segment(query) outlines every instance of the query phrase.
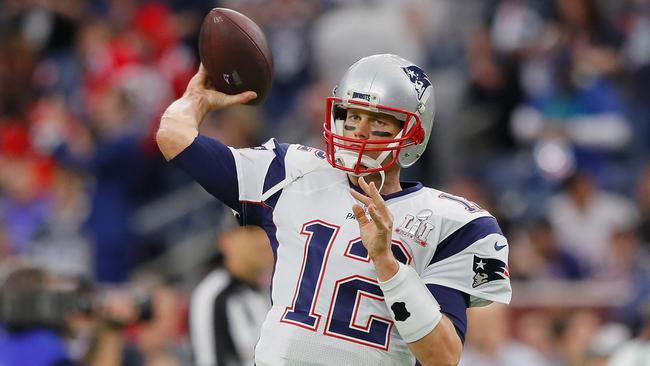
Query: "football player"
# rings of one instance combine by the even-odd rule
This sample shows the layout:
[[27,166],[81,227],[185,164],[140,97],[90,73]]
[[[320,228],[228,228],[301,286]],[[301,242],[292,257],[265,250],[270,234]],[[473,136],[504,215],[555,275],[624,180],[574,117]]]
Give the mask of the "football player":
[[276,263],[272,286],[272,307],[267,315],[256,350],[256,365],[413,365],[416,359],[424,365],[455,365],[459,360],[467,324],[466,308],[495,302],[509,303],[511,294],[507,261],[508,244],[493,216],[471,201],[414,183],[400,181],[400,169],[414,164],[426,149],[434,118],[433,86],[421,68],[396,55],[373,55],[351,65],[327,102],[328,114],[324,124],[325,151],[294,144],[285,144],[272,139],[262,146],[236,150],[197,132],[206,112],[249,101],[257,96],[252,91],[230,96],[210,89],[202,66],[188,85],[186,93],[165,111],[156,137],[164,157],[190,174],[206,190],[237,212],[242,224],[261,226],[269,236]]

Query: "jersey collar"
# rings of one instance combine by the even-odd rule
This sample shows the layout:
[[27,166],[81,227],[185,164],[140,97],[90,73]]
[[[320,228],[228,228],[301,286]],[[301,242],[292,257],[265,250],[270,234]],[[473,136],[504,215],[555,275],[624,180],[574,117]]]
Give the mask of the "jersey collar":
[[[385,201],[404,196],[414,192],[418,191],[424,187],[420,182],[399,182],[403,190],[386,195],[381,195],[384,200]],[[356,191],[360,193],[366,195],[361,188],[353,184],[348,180],[349,186]]]

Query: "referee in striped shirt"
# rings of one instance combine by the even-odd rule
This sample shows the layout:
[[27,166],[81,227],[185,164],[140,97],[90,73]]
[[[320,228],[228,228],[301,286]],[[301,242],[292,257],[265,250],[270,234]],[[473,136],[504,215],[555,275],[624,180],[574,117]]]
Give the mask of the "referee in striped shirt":
[[254,365],[254,347],[258,340],[262,323],[271,305],[268,290],[273,263],[272,255],[267,236],[262,229],[254,226],[234,228],[222,234],[219,239],[219,247],[223,255],[223,266],[212,271],[199,283],[192,293],[189,312],[190,336],[194,357],[194,364],[198,366],[229,366]]

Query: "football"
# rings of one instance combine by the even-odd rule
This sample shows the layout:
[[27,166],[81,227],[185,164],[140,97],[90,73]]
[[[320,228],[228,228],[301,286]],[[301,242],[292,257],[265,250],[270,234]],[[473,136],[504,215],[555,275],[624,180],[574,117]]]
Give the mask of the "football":
[[264,98],[271,87],[273,76],[273,61],[271,52],[264,34],[258,25],[246,16],[234,10],[223,8],[214,8],[205,17],[202,23],[199,36],[199,48],[200,58],[215,89],[228,94],[236,94],[251,90],[257,92],[257,98],[246,104],[252,105],[259,104]]

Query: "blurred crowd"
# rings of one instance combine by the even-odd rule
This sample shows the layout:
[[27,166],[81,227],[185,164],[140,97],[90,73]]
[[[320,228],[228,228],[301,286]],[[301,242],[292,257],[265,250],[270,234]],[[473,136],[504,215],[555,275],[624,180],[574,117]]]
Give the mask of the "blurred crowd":
[[[181,93],[198,66],[198,32],[203,16],[214,6],[230,7],[249,16],[263,28],[273,52],[275,67],[273,89],[261,107],[236,107],[210,114],[201,131],[235,147],[254,146],[273,136],[282,141],[320,147],[325,100],[343,71],[358,58],[375,53],[395,53],[422,65],[434,83],[437,112],[429,149],[419,164],[405,171],[405,177],[475,201],[497,217],[510,243],[510,272],[514,285],[513,305],[473,311],[463,363],[470,365],[586,365],[630,365],[620,353],[650,339],[650,113],[650,0],[318,0],[160,1],[129,0],[5,0],[0,3],[0,279],[25,262],[59,277],[89,279],[94,285],[128,288],[145,277],[162,299],[166,321],[131,325],[118,336],[138,353],[133,365],[191,364],[186,317],[190,291],[211,268],[208,259],[218,251],[214,238],[230,224],[229,212],[192,184],[187,176],[165,164],[152,139],[161,113]],[[650,354],[638,358],[650,365]]]

